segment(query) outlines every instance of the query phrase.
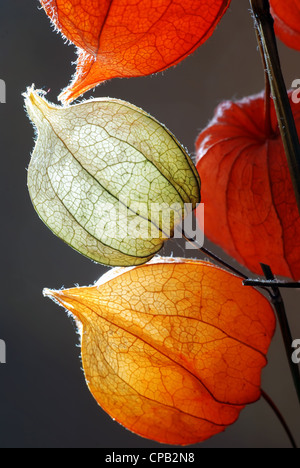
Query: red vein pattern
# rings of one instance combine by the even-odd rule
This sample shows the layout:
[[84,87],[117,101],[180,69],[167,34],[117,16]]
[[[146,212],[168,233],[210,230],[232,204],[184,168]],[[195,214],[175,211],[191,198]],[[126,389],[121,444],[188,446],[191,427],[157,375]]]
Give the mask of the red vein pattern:
[[149,75],[166,69],[181,61],[207,40],[230,4],[230,0],[130,0],[62,0],[41,0],[42,5],[56,27],[71,41],[79,48],[79,53],[75,78],[71,84],[61,96],[61,101],[70,102],[103,81],[116,77],[133,77]]

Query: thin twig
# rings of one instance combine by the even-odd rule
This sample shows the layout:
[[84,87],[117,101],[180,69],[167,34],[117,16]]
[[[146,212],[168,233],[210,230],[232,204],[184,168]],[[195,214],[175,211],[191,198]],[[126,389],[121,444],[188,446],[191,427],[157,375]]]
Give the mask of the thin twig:
[[248,277],[240,271],[226,262],[210,251],[202,246],[199,245],[196,240],[191,239],[184,234],[186,233],[183,233],[183,238],[192,245],[200,251],[206,255],[226,268],[232,272],[236,275],[245,280],[248,280]]
[[[246,275],[236,268],[229,264],[224,260],[219,257],[215,254],[204,247],[198,244],[195,240],[188,237],[186,235],[184,232],[182,232],[183,238],[197,249],[204,254],[230,271],[231,272],[242,279],[246,282],[250,281],[250,280],[247,275]],[[271,301],[273,301],[273,296],[269,288],[270,287],[260,286],[256,286],[258,287],[266,292],[269,296]]]
[[[228,263],[224,260],[219,257],[215,254],[204,247],[199,245],[195,240],[191,239],[185,235],[184,231],[183,233],[183,238],[197,249],[207,256],[227,269],[237,276],[244,280],[245,283],[249,281],[251,281],[248,277],[248,276],[243,273],[239,270]],[[263,285],[261,286],[256,286],[264,290],[269,294],[271,300],[273,300],[273,296],[269,289],[270,288]]]
[[297,446],[294,438],[283,416],[278,408],[274,402],[267,393],[262,390],[261,389],[262,396],[271,408],[276,415],[283,427],[290,441],[293,448],[297,449]]

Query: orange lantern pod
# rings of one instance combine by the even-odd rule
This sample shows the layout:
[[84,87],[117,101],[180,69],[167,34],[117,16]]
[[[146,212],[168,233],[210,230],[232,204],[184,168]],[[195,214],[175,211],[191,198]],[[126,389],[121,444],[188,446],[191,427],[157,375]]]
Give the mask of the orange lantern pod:
[[116,269],[104,276],[95,286],[61,291],[44,290],[45,295],[49,296],[72,313],[80,325],[82,340],[82,360],[87,383],[98,404],[116,420],[130,430],[144,437],[168,444],[186,445],[202,441],[221,432],[236,421],[242,409],[260,398],[261,372],[266,363],[266,354],[274,333],[275,319],[271,306],[261,294],[252,288],[243,287],[239,278],[208,263],[182,259],[166,259],[157,259],[143,266],[129,269]]
[[290,0],[286,1],[278,0],[270,0],[271,12],[273,17],[275,21],[275,31],[278,37],[288,46],[297,50],[300,50],[300,5],[298,0]]
[[76,75],[72,83],[60,97],[62,101],[68,102],[72,101],[105,80],[117,77],[130,77],[145,76],[162,71],[180,62],[194,51],[211,36],[217,24],[229,6],[231,0],[184,0],[184,2],[173,0],[162,0],[155,2],[148,0],[128,2],[123,0],[41,0],[41,4],[52,21],[65,37],[75,44],[79,49]]
[[[240,263],[256,274],[261,274],[260,262],[270,265],[275,274],[300,280],[300,218],[286,157],[279,130],[273,102],[271,108],[271,134],[266,134],[265,117],[264,93],[235,102],[224,102],[218,107],[214,119],[200,135],[197,142],[197,169],[202,178],[202,199],[205,205],[205,234],[211,241],[220,246]],[[297,127],[300,128],[300,106],[290,100]]]

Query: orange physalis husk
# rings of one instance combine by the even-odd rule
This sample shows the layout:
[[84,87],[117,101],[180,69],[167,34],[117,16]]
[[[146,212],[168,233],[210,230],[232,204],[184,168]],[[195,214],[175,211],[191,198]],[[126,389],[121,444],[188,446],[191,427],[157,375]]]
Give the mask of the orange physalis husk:
[[[273,101],[271,107],[271,133],[266,133],[264,93],[235,102],[224,102],[218,107],[214,119],[200,135],[197,142],[197,169],[202,178],[202,199],[205,205],[205,234],[213,242],[219,245],[230,255],[257,275],[262,274],[260,263],[270,265],[274,274],[300,280],[300,218],[286,157],[279,130]],[[290,100],[298,131],[300,130],[300,106]]]
[[82,326],[82,358],[87,383],[98,404],[116,420],[130,430],[142,436],[162,443],[182,445],[197,443],[223,431],[237,420],[241,410],[248,404],[257,401],[261,395],[261,372],[266,364],[266,355],[275,329],[275,318],[271,307],[267,300],[254,289],[242,286],[241,279],[208,263],[190,260],[165,258],[156,260],[143,266],[129,269],[116,269],[104,276],[95,286],[58,291],[45,290],[44,294],[51,297],[73,314]]
[[270,0],[271,12],[275,21],[275,31],[278,37],[288,46],[297,50],[300,50],[300,5],[299,0],[290,0],[286,1],[280,0]]
[[79,53],[75,78],[71,84],[60,97],[62,101],[68,102],[72,101],[90,89],[104,81],[116,77],[134,77],[148,75],[162,71],[180,62],[190,54],[210,37],[219,21],[229,6],[230,0],[161,0],[157,3],[150,0],[138,0],[131,2],[119,0],[54,0],[40,0],[42,5],[56,27],[71,41],[79,48]]

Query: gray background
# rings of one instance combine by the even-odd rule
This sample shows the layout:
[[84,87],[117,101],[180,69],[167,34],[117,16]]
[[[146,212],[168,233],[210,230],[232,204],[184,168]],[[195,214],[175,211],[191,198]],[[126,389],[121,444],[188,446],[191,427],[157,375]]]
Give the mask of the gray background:
[[[0,448],[23,447],[107,447],[145,447],[160,448],[159,444],[135,436],[114,422],[99,408],[86,387],[79,357],[78,338],[74,324],[60,308],[42,297],[43,287],[57,288],[91,284],[108,269],[93,263],[76,253],[53,235],[38,218],[31,205],[26,186],[26,171],[33,146],[33,131],[23,109],[22,92],[34,82],[38,88],[51,89],[48,98],[54,102],[61,89],[66,86],[74,70],[71,64],[76,58],[74,47],[65,45],[60,36],[53,33],[46,15],[40,11],[38,0],[2,0],[0,8],[0,78],[7,82],[7,104],[0,105],[1,209],[1,287],[0,338],[7,342],[7,365],[0,365]],[[193,153],[196,136],[210,119],[217,104],[224,99],[238,98],[260,91],[263,87],[263,76],[250,13],[248,0],[233,0],[232,5],[213,37],[192,56],[175,68],[157,76],[127,80],[116,79],[96,89],[94,96],[109,96],[127,100],[143,108],[168,126],[182,143]],[[238,422],[224,433],[198,446],[202,448],[245,447],[290,447],[285,434],[267,405],[262,400],[244,410]],[[300,443],[299,408],[291,380],[279,332],[269,353],[269,365],[263,373],[263,387],[274,399],[282,411]],[[287,85],[300,76],[300,54],[279,44]],[[299,292],[287,292],[286,296],[289,318],[296,338],[300,338],[299,315]],[[165,254],[184,255],[183,247],[171,241],[165,249]]]

